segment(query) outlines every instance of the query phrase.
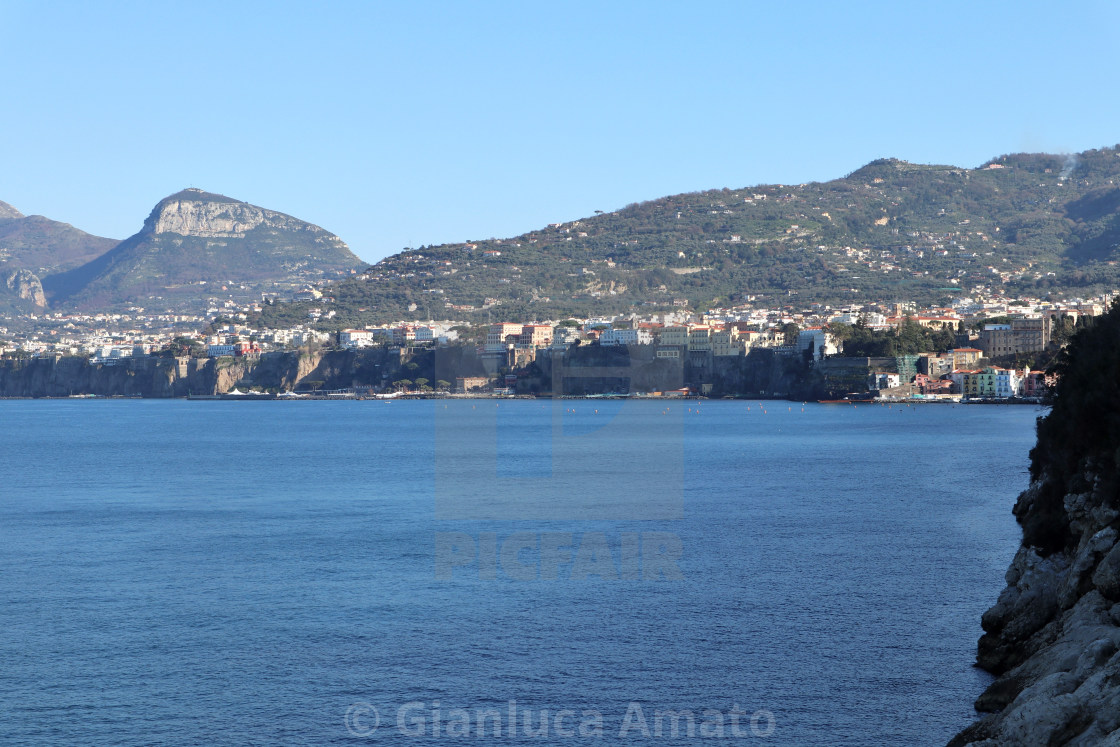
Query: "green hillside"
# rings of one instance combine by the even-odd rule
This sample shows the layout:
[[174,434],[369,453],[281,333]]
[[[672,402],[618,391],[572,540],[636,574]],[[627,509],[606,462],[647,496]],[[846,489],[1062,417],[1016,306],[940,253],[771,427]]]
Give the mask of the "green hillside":
[[52,220],[38,215],[24,216],[6,203],[0,202],[0,269],[25,269],[40,276],[70,269],[90,261],[113,248],[120,241],[88,234],[68,224]]
[[[950,295],[997,292],[1021,295],[1082,294],[1120,286],[1120,152],[1114,147],[1068,156],[1036,154],[1005,155],[974,169],[912,164],[892,159],[877,160],[843,178],[824,183],[761,186],[675,195],[502,240],[424,247],[387,258],[354,279],[330,290],[341,326],[418,317],[526,319],[665,308],[686,303],[693,310],[734,303],[748,296],[827,302],[898,299],[933,302]],[[277,304],[265,310],[264,322],[282,324],[304,315],[307,304]]]

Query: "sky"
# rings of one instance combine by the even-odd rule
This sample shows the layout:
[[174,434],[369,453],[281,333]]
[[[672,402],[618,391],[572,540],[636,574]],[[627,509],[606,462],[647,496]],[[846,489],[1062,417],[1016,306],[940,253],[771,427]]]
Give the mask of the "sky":
[[1028,151],[1073,152],[1120,143],[1120,103],[1115,80],[1120,4],[1113,2],[656,2],[203,2],[177,3],[0,1],[0,199],[22,211],[63,221],[95,234],[122,239],[136,232],[158,200],[185,187],[202,188],[296,216],[339,234],[359,257],[371,262],[409,247],[507,236],[662,196],[698,190],[836,179],[879,157],[974,167],[1000,154]]

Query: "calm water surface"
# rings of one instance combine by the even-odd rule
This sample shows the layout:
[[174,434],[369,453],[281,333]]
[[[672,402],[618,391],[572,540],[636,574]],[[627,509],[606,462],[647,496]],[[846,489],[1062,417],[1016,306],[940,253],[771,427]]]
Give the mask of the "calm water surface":
[[[1038,410],[1030,407],[847,407],[782,403],[562,403],[564,429],[593,431],[626,408],[643,425],[623,442],[576,455],[564,464],[587,485],[588,495],[609,498],[630,476],[645,439],[664,447],[667,405],[675,414],[683,474],[683,519],[487,521],[437,519],[435,465],[444,455],[435,447],[440,426],[459,430],[466,441],[493,402],[454,403],[450,421],[440,402],[9,401],[0,403],[0,744],[478,744],[477,712],[499,707],[508,730],[508,701],[518,703],[517,735],[500,741],[531,744],[616,743],[695,744],[700,739],[654,737],[654,710],[721,712],[727,740],[786,745],[940,745],[974,718],[971,703],[988,681],[972,667],[980,615],[995,599],[1019,536],[1009,509],[1025,483]],[[624,533],[660,531],[680,537],[682,581],[486,578],[476,565],[455,568],[451,579],[436,579],[435,533],[596,533],[617,553]],[[553,405],[530,401],[503,402],[495,433],[479,429],[480,446],[496,452],[495,481],[514,476],[547,480],[552,469],[540,446],[550,439]],[[578,727],[582,710],[604,716],[601,740],[556,734],[554,717],[559,708],[578,714],[560,726]],[[468,709],[471,738],[434,737],[433,710]],[[403,703],[423,702],[423,737],[405,736],[395,720]],[[652,737],[618,737],[630,703],[640,703]],[[550,735],[525,737],[521,720],[527,709],[538,728],[541,709],[550,709]],[[730,737],[730,711],[739,709],[746,737]],[[380,728],[367,736],[373,717],[351,705],[368,704],[380,712]]]

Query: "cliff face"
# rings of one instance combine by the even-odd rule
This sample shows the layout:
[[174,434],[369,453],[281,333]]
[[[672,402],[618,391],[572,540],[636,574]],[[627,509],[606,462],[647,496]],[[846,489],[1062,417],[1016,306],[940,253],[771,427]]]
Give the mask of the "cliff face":
[[0,397],[67,397],[72,395],[129,396],[160,398],[223,394],[237,387],[243,389],[253,387],[283,391],[318,388],[333,389],[376,384],[405,377],[400,372],[402,361],[399,353],[379,347],[362,351],[333,351],[322,353],[301,354],[296,352],[270,353],[259,357],[203,359],[139,357],[110,365],[91,362],[86,358],[56,357],[22,360],[0,360]]
[[5,279],[5,285],[9,293],[17,299],[27,302],[37,307],[45,307],[47,302],[40,279],[30,271],[20,270],[9,274]]
[[1052,412],[1039,422],[1039,442],[1032,452],[1031,485],[1019,498],[1013,511],[1023,528],[1023,541],[1006,575],[1007,587],[981,620],[985,632],[978,646],[978,665],[999,677],[977,700],[976,709],[990,714],[957,736],[950,745],[1120,745],[1120,453],[1120,306],[1115,306],[1107,316],[1072,341]]
[[305,231],[330,236],[324,229],[303,222],[287,215],[241,202],[209,201],[200,198],[202,193],[188,191],[188,193],[170,197],[162,201],[146,222],[146,227],[154,234],[172,233],[186,236],[242,238],[250,231],[262,226],[282,231]]

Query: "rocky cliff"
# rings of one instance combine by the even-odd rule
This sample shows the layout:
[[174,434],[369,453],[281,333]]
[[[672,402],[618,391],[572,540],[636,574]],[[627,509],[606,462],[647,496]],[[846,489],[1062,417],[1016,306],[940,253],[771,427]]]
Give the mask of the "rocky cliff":
[[145,229],[154,234],[177,234],[183,236],[242,238],[250,231],[262,226],[282,231],[302,231],[318,235],[326,240],[340,240],[318,227],[298,220],[285,214],[197,190],[185,190],[161,201],[145,223]]
[[56,356],[31,359],[0,359],[0,397],[66,397],[74,395],[122,396],[162,398],[223,394],[235,388],[252,388],[282,392],[320,388],[331,389],[382,384],[386,380],[424,376],[433,381],[431,353],[403,362],[399,351],[383,348],[373,348],[362,351],[334,351],[310,353],[287,352],[269,353],[258,357],[198,359],[143,356],[112,363],[94,363],[85,358]]
[[288,215],[217,194],[189,188],[161,200],[150,213],[140,231],[89,263],[45,279],[44,285],[53,302],[88,308],[159,299],[201,308],[206,306],[206,297],[214,293],[240,293],[245,298],[259,299],[262,291],[291,286],[328,275],[343,275],[364,265],[340,238],[321,228]]
[[33,306],[41,308],[46,306],[47,302],[40,279],[34,274],[27,270],[19,270],[11,273],[5,273],[4,286],[10,297],[19,301],[27,302]]
[[1023,529],[1023,541],[1006,575],[1007,587],[981,621],[985,632],[978,646],[978,665],[998,676],[976,703],[977,710],[990,714],[957,736],[950,745],[1120,745],[1120,455],[1120,305],[1094,326],[1078,334],[1068,348],[1063,374],[1051,413],[1039,421],[1037,445],[1031,455],[1031,486],[1018,497],[1014,512]]

